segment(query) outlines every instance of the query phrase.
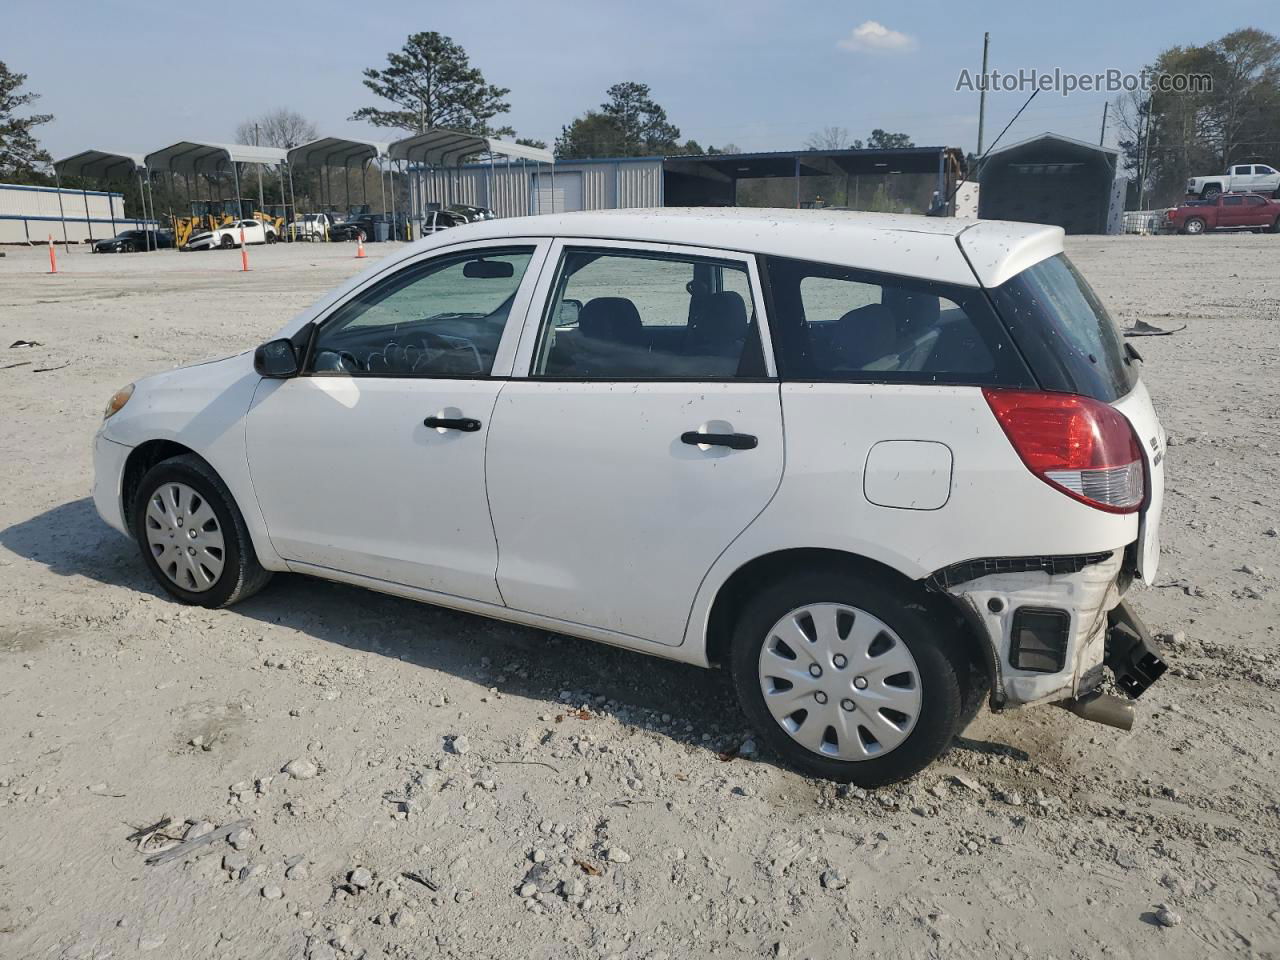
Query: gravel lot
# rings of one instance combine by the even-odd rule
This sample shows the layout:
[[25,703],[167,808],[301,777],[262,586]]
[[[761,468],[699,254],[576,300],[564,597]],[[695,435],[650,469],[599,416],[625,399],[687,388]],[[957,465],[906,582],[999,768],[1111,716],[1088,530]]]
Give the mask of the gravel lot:
[[[1135,590],[1135,600],[1174,666],[1140,703],[1138,727],[1127,735],[1049,708],[979,719],[940,762],[908,785],[871,794],[804,779],[743,748],[744,728],[722,675],[295,576],[280,576],[259,596],[226,612],[179,607],[161,596],[128,542],[100,523],[89,500],[91,439],[110,393],[140,375],[254,346],[319,294],[362,267],[350,245],[253,248],[247,276],[236,252],[105,257],[68,251],[51,277],[45,250],[10,249],[0,263],[0,923],[0,958],[373,958],[1032,957],[1280,957],[1280,826],[1278,741],[1280,517],[1280,237],[1250,236],[1072,238],[1068,250],[1126,326],[1141,318],[1182,333],[1134,341],[1171,440],[1163,567],[1156,588]],[[174,837],[243,820],[250,830],[206,845],[202,854],[147,867],[144,857]],[[165,817],[173,823],[141,844],[128,835]]]

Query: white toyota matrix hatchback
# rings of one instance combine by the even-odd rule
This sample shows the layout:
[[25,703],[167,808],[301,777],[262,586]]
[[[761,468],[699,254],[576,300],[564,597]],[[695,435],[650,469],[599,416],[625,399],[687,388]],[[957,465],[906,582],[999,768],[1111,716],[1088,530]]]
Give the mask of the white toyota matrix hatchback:
[[806,773],[871,786],[910,777],[937,757],[979,709],[1058,702],[1084,717],[1128,728],[1136,699],[1165,669],[1144,627],[1121,598],[1135,577],[1151,583],[1158,559],[1165,436],[1140,377],[1138,357],[1064,253],[1061,229],[1027,224],[815,211],[662,209],[494,220],[447,230],[385,258],[290,322],[258,350],[149,377],[115,394],[95,443],[95,503],[105,521],[135,539],[158,582],[180,602],[220,608],[262,589],[273,570],[304,573],[692,663],[728,667],[745,714],[774,754]]

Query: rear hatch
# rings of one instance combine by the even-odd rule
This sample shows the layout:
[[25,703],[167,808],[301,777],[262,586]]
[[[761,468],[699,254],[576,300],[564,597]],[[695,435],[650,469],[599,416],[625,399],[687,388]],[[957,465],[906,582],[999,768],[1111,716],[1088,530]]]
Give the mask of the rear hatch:
[[[988,289],[988,294],[1042,389],[1087,396],[1112,406],[1128,420],[1143,452],[1146,469],[1146,499],[1141,510],[1135,570],[1145,583],[1153,583],[1159,561],[1159,525],[1163,499],[1166,436],[1140,377],[1140,357],[1126,342],[1103,304],[1065,255],[1060,251],[1037,260]],[[1029,259],[1044,252],[1045,237],[1040,236],[1038,252],[1026,251]],[[965,234],[960,237],[964,249]]]

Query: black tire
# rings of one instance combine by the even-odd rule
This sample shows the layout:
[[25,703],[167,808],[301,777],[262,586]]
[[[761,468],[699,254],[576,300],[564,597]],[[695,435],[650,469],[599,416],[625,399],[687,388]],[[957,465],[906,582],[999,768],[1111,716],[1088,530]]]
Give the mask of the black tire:
[[266,232],[266,244],[275,244],[278,238],[276,234],[271,232]]
[[233,249],[236,245],[236,240],[229,234],[223,236],[220,241],[220,246],[224,249]]
[[[745,605],[737,619],[729,661],[733,683],[742,709],[763,742],[789,766],[807,775],[874,788],[910,778],[935,760],[947,749],[960,728],[962,713],[962,676],[968,676],[969,665],[960,642],[949,637],[945,621],[930,614],[927,607],[911,589],[885,578],[849,571],[832,570],[796,573],[764,589]],[[792,610],[814,603],[840,603],[861,609],[880,619],[895,632],[913,656],[920,678],[922,705],[913,730],[901,744],[881,756],[855,761],[824,757],[800,745],[785,732],[766,707],[758,670],[760,651],[774,625]]]
[[1278,218],[1270,225],[1269,232],[1275,234],[1280,234],[1280,217],[1276,217]]
[[1222,193],[1221,187],[1216,185],[1209,185],[1204,188],[1201,194],[1201,198],[1207,200],[1212,199]]
[[122,252],[126,253],[130,253],[135,252],[135,247],[133,243],[128,241],[122,242],[121,248]]
[[1192,217],[1185,222],[1182,233],[1192,235],[1201,235],[1208,232],[1207,224],[1202,218],[1196,217]]
[[[225,607],[251,596],[266,585],[272,576],[259,563],[241,513],[225,484],[205,461],[194,455],[184,455],[163,461],[151,468],[143,477],[131,509],[132,529],[145,563],[161,586],[173,597],[183,603],[211,608]],[[218,581],[205,591],[192,591],[179,586],[163,571],[149,547],[146,532],[146,510],[151,499],[166,483],[183,483],[198,493],[213,510],[224,538],[224,565]]]

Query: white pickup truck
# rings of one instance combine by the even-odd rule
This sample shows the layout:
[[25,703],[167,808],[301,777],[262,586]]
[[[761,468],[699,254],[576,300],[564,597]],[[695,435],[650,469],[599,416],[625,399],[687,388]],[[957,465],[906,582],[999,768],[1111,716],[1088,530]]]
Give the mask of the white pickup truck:
[[1225,174],[1189,178],[1187,182],[1186,194],[1208,199],[1221,193],[1234,192],[1243,192],[1271,194],[1280,199],[1280,172],[1270,166],[1262,164],[1244,164],[1232,166]]
[[324,241],[329,239],[329,232],[333,225],[328,215],[324,213],[311,213],[291,222],[288,227],[289,232],[294,240]]

